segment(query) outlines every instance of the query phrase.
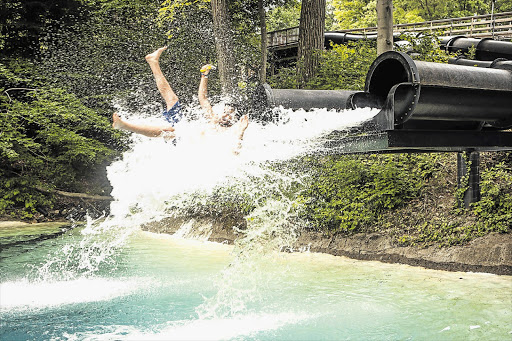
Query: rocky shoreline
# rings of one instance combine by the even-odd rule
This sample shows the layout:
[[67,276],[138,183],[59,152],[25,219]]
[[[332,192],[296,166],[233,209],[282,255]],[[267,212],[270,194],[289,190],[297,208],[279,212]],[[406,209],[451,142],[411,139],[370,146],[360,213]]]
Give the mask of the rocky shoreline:
[[[500,275],[512,275],[512,233],[505,234],[493,233],[473,240],[466,245],[446,247],[431,246],[424,248],[408,246],[398,246],[392,237],[379,233],[345,236],[339,235],[328,237],[318,232],[304,231],[297,239],[295,244],[289,247],[293,250],[305,250],[362,260],[380,261],[386,263],[397,263],[423,267],[437,270],[490,273]],[[172,234],[182,231],[182,227],[186,222],[189,228],[187,234],[191,236],[200,236],[213,242],[233,244],[240,235],[235,228],[226,228],[226,226],[234,226],[243,229],[241,219],[225,216],[220,216],[213,220],[209,217],[190,219],[170,218],[144,225],[143,229],[151,232]],[[1,221],[0,227],[26,226],[31,224],[22,222],[10,221]]]
[[299,237],[297,243],[299,247],[308,247],[311,252],[319,252],[361,260],[373,260],[388,263],[397,263],[439,270],[470,272],[482,272],[503,275],[512,275],[512,235],[494,233],[476,239],[463,246],[440,247],[434,246],[425,248],[397,246],[391,237],[379,234],[358,234],[351,236],[338,236],[327,238],[318,233],[306,232]]
[[[460,246],[443,247],[433,246],[423,248],[408,246],[398,246],[392,237],[378,233],[368,234],[357,234],[350,236],[340,236],[326,237],[322,233],[306,231],[299,236],[295,244],[290,247],[295,250],[307,250],[311,252],[325,253],[337,256],[344,256],[353,259],[379,261],[387,263],[397,263],[423,267],[437,270],[490,273],[500,275],[512,275],[512,234],[504,234],[494,233],[475,239],[467,244]],[[197,218],[189,222],[191,233],[207,237],[208,241],[233,244],[239,236],[235,229],[224,226],[235,226],[242,228],[240,220],[234,224],[232,219],[224,216],[213,221],[207,218]],[[145,225],[143,229],[151,232],[175,234],[187,220],[181,219],[168,218],[161,221]]]

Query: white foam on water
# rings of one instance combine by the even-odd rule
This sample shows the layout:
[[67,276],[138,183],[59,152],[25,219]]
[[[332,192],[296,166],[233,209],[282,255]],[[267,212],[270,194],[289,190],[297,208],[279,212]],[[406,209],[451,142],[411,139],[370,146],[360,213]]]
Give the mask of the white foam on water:
[[134,327],[126,326],[115,326],[115,331],[104,333],[66,335],[68,340],[176,340],[226,340],[250,336],[259,333],[278,329],[290,324],[295,324],[308,319],[312,318],[312,316],[304,313],[288,313],[285,312],[276,314],[266,313],[256,314],[249,314],[228,318],[173,321],[158,331],[145,331]]
[[95,278],[81,278],[74,280],[66,281],[46,282],[22,280],[0,283],[0,310],[5,311],[15,310],[36,309],[82,303],[102,301],[107,301],[117,297],[129,295],[149,287],[152,281],[144,278],[115,279]]

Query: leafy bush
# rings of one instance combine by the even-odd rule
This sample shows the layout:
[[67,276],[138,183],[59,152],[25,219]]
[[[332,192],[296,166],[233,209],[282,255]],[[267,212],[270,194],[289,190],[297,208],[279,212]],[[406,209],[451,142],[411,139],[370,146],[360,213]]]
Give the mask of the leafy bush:
[[375,223],[383,212],[399,207],[405,204],[411,199],[418,196],[425,179],[429,178],[434,171],[435,157],[421,155],[396,155],[343,156],[336,158],[323,158],[319,160],[309,160],[309,164],[314,168],[311,182],[299,198],[300,208],[302,217],[311,222],[312,227],[328,233],[345,231],[363,231]]
[[[316,74],[306,85],[306,88],[313,89],[332,89],[363,90],[367,72],[371,64],[376,57],[376,48],[374,42],[366,41],[344,45],[333,45],[331,49],[318,52],[320,55],[320,64]],[[282,68],[274,75],[268,79],[269,84],[275,88],[296,88],[298,83],[296,70],[293,66],[292,68]]]
[[364,90],[364,87],[367,73],[372,63],[377,56],[375,42],[369,41],[362,41],[355,43],[351,43],[347,45],[333,45],[331,50],[321,51],[320,65],[314,78],[307,84],[307,88],[313,89],[332,90],[340,89],[353,90]]
[[484,224],[484,228],[487,230],[502,232],[509,232],[512,228],[512,166],[502,162],[493,167],[482,171],[481,178],[481,200],[474,204],[472,210],[477,216],[480,222]]
[[410,54],[413,59],[422,61],[442,63],[447,63],[449,58],[452,56],[440,48],[440,41],[439,36],[436,32],[432,34],[424,34],[419,37],[414,35],[406,34],[401,35],[401,38],[410,44],[397,49],[399,51],[406,52]]
[[0,65],[1,114],[0,119],[0,183],[2,190],[0,194],[0,214],[12,213],[19,209],[22,218],[29,218],[37,208],[49,205],[52,199],[40,194],[39,189],[57,188],[70,191],[95,191],[91,186],[91,178],[96,175],[96,170],[103,167],[117,154],[112,147],[119,141],[120,134],[113,131],[108,118],[83,105],[77,97],[64,90],[40,86],[41,82],[32,81],[24,76],[24,69],[18,62],[10,66]]
[[[397,229],[397,240],[400,245],[407,246],[428,246],[432,245],[447,246],[463,244],[493,232],[510,233],[512,228],[512,197],[511,193],[512,183],[512,153],[506,152],[483,153],[480,166],[481,178],[480,186],[481,190],[481,200],[473,204],[470,209],[455,208],[450,209],[428,208],[433,214],[424,215],[418,211],[413,210],[416,223],[406,225]],[[443,185],[443,180],[450,176],[450,172],[439,176],[440,183],[426,190],[434,195],[440,195],[440,189],[435,189],[435,186]],[[460,193],[459,189],[452,189],[456,194]],[[456,197],[454,194],[452,202],[456,203]]]

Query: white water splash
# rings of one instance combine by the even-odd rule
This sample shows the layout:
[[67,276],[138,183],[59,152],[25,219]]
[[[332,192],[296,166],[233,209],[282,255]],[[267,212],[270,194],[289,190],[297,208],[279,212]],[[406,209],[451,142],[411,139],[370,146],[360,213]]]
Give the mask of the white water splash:
[[100,334],[96,332],[92,335],[84,333],[76,334],[65,334],[66,340],[222,340],[241,339],[255,335],[258,333],[272,330],[276,330],[285,326],[296,324],[314,318],[310,313],[304,313],[285,312],[281,313],[272,313],[250,314],[228,318],[222,318],[203,320],[190,320],[174,321],[163,327],[158,332],[142,330],[129,326],[115,326],[113,331]]
[[61,306],[63,305],[111,300],[116,297],[125,296],[151,287],[151,280],[142,278],[113,279],[97,278],[82,278],[68,281],[48,281],[44,282],[23,280],[10,282],[5,282],[0,284],[0,310],[6,310],[12,312],[13,310],[36,309]]
[[116,199],[111,208],[112,216],[122,216],[135,212],[145,221],[157,219],[164,213],[167,201],[174,196],[195,191],[210,192],[213,188],[234,178],[246,179],[252,176],[262,177],[266,171],[260,166],[266,162],[287,160],[321,147],[322,137],[334,130],[342,130],[361,123],[374,116],[378,111],[369,109],[360,109],[337,112],[333,110],[319,109],[307,112],[303,110],[292,111],[280,108],[281,113],[279,122],[263,125],[252,121],[246,131],[240,155],[235,155],[231,152],[235,141],[228,136],[224,138],[217,137],[206,140],[198,138],[198,132],[204,128],[204,122],[184,120],[176,125],[176,131],[179,138],[176,146],[160,138],[150,138],[134,136],[132,148],[123,155],[123,159],[111,165],[108,169],[109,179],[114,189],[111,195]]
[[[130,235],[144,224],[164,218],[177,210],[197,205],[219,187],[232,187],[234,191],[246,195],[256,208],[248,219],[249,225],[243,242],[239,244],[240,250],[256,250],[264,244],[271,250],[290,244],[294,237],[293,227],[289,226],[289,214],[292,210],[293,200],[288,197],[289,188],[294,183],[300,183],[302,175],[274,169],[272,163],[291,159],[322,147],[322,138],[334,130],[341,130],[361,123],[375,115],[377,110],[361,109],[338,112],[334,110],[319,109],[307,112],[303,110],[292,111],[280,108],[280,120],[264,125],[251,121],[244,137],[243,147],[239,155],[235,155],[232,151],[237,141],[228,134],[211,138],[201,136],[200,132],[206,127],[203,120],[183,120],[175,126],[178,139],[176,145],[162,138],[149,138],[133,134],[130,147],[120,159],[108,167],[107,171],[113,190],[111,194],[115,199],[111,204],[111,213],[109,217],[95,221],[89,220],[75,240],[53,254],[38,271],[38,281],[70,280],[96,274],[103,266],[109,266],[111,272],[116,266],[116,256]],[[132,122],[143,122],[141,117],[125,114],[125,118]],[[217,317],[217,312],[205,307],[203,314]],[[150,118],[148,124],[163,124],[162,118]],[[180,232],[184,235],[193,235],[184,226]],[[246,251],[240,251],[239,255],[250,258]],[[230,315],[238,309],[228,309]],[[208,235],[208,231],[203,231],[202,236]]]

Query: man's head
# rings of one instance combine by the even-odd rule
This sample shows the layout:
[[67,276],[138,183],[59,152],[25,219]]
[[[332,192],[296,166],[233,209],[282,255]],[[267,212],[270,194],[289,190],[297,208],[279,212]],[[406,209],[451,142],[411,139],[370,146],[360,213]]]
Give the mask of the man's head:
[[236,119],[236,114],[237,112],[236,105],[232,103],[224,103],[218,110],[214,110],[215,116],[215,123],[216,123],[223,127],[230,127],[235,123]]

